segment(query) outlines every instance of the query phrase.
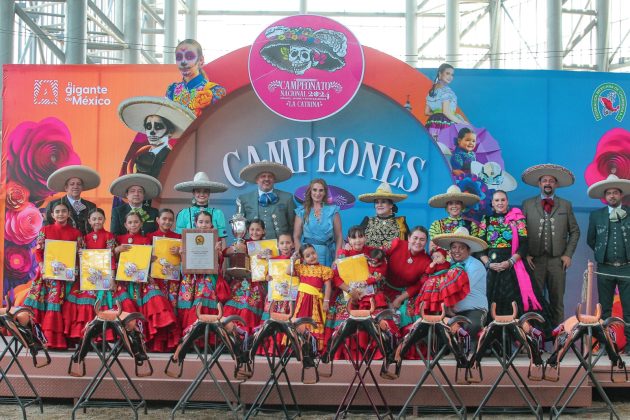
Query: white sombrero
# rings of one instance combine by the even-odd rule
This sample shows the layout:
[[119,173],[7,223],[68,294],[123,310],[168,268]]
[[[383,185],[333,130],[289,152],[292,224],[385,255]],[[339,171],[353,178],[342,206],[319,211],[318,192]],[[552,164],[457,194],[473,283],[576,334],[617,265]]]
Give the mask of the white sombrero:
[[210,181],[208,176],[205,172],[201,171],[196,173],[192,181],[188,181],[179,183],[174,186],[175,190],[183,192],[191,192],[195,189],[206,189],[210,191],[210,193],[218,193],[227,191],[228,187],[227,185],[219,182]]
[[147,116],[153,115],[157,115],[169,120],[175,126],[171,137],[179,137],[195,119],[195,115],[191,110],[172,100],[162,97],[139,96],[126,99],[121,102],[118,108],[119,117],[124,124],[132,130],[139,132],[145,132],[144,123]]
[[275,182],[280,182],[290,179],[293,173],[290,168],[282,164],[263,160],[263,161],[252,163],[245,167],[240,172],[239,177],[244,181],[251,183],[256,183],[256,178],[262,173],[268,172],[273,174],[275,178]]
[[615,188],[620,190],[624,196],[630,194],[630,180],[620,178],[613,174],[610,174],[606,179],[595,183],[590,186],[587,191],[589,197],[597,199],[602,199],[605,195],[605,191],[612,188]]
[[379,185],[374,193],[368,193],[359,195],[358,199],[363,202],[371,203],[379,199],[386,199],[391,201],[394,203],[399,202],[407,198],[409,196],[406,194],[397,194],[392,192],[390,184],[384,182]]
[[113,181],[110,186],[110,193],[115,196],[124,197],[128,189],[133,186],[141,186],[144,190],[144,200],[150,200],[156,197],[160,194],[162,187],[161,183],[155,178],[150,175],[135,173],[122,176]]
[[100,185],[100,176],[94,169],[81,165],[70,165],[58,169],[49,176],[47,180],[47,186],[49,190],[59,192],[65,192],[65,185],[68,179],[73,178],[78,178],[82,180],[83,184],[83,191],[94,189]]
[[535,165],[528,168],[522,173],[521,178],[526,184],[537,187],[540,178],[546,175],[552,176],[556,178],[558,187],[564,187],[572,185],[575,181],[575,176],[570,170],[560,165],[554,164],[538,164],[540,165]]
[[432,242],[438,246],[445,249],[449,249],[451,244],[454,242],[463,242],[469,246],[471,252],[479,252],[485,250],[487,246],[486,242],[479,238],[470,235],[468,230],[464,227],[459,227],[454,232],[445,234],[436,235],[432,238]]
[[431,207],[438,208],[445,208],[447,203],[451,201],[458,201],[462,202],[464,207],[470,206],[480,201],[480,197],[474,194],[467,192],[462,192],[460,188],[456,185],[452,185],[447,189],[446,193],[439,194],[434,196],[429,199],[428,203]]

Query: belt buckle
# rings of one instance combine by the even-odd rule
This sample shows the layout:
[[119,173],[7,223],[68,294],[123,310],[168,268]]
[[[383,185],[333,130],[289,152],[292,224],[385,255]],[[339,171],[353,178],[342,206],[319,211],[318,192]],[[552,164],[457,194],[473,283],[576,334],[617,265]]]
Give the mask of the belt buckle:
[[615,267],[619,267],[627,265],[629,263],[616,262],[612,262],[614,263],[609,264]]

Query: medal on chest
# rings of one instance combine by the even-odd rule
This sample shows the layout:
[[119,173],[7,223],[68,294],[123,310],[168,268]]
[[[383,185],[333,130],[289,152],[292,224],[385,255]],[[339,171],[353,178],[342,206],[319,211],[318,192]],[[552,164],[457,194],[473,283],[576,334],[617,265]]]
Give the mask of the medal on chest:
[[127,244],[132,244],[133,242],[133,238],[129,237],[131,238],[128,238],[127,242],[129,243]]
[[412,264],[413,262],[413,258],[411,256],[407,259],[407,263],[409,264]]

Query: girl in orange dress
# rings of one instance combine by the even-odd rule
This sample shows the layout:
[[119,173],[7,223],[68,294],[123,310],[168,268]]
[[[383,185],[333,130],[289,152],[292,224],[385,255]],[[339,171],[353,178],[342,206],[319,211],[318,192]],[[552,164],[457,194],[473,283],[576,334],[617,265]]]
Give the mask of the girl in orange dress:
[[[317,325],[311,332],[317,340],[318,348],[320,352],[324,350],[325,346],[324,337],[325,315],[329,308],[331,292],[331,284],[333,277],[333,273],[332,269],[319,263],[317,253],[314,247],[310,244],[306,243],[301,246],[298,254],[293,254],[292,259],[296,259],[299,255],[299,262],[293,266],[295,273],[300,279],[296,301],[294,318],[311,317]],[[288,274],[293,275],[288,267]]]

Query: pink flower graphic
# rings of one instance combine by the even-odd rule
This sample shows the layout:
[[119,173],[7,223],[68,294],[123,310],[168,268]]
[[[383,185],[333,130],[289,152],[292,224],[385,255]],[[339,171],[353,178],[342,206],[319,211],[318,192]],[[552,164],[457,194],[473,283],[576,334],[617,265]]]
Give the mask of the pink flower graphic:
[[27,121],[18,125],[9,135],[6,146],[7,166],[8,179],[16,182],[30,191],[32,201],[36,202],[52,194],[46,186],[46,181],[49,175],[56,170],[67,165],[80,164],[80,158],[73,149],[71,141],[71,135],[65,123],[55,117],[50,117],[38,122]]
[[34,273],[34,258],[28,248],[13,246],[7,244],[5,248],[5,277],[15,281],[16,280],[28,280]]
[[28,203],[30,192],[25,188],[23,186],[11,181],[10,180],[7,184],[6,203],[8,208],[15,211],[21,211]]
[[39,209],[29,202],[22,211],[17,212],[7,208],[6,214],[5,233],[6,239],[18,245],[25,245],[31,243],[37,236],[42,227],[43,219]]
[[630,132],[621,128],[614,128],[603,135],[599,140],[593,160],[587,167],[584,175],[586,183],[589,186],[596,182],[606,179],[609,174],[613,173],[621,178],[630,179]]

